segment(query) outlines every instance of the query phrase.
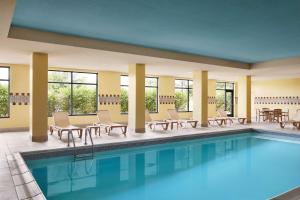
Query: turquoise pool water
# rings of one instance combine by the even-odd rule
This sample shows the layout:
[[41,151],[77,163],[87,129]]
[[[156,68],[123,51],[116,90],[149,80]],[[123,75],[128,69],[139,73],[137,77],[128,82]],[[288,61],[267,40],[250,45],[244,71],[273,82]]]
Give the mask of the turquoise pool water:
[[91,200],[97,199],[106,200],[170,200],[196,199],[215,200],[254,200],[267,199],[300,185],[300,139],[266,134],[244,133],[242,134],[202,139],[118,150],[97,153],[94,159],[74,162],[72,157],[61,157],[39,160],[30,160],[26,161],[34,176],[45,195],[47,199],[72,200],[82,199]]

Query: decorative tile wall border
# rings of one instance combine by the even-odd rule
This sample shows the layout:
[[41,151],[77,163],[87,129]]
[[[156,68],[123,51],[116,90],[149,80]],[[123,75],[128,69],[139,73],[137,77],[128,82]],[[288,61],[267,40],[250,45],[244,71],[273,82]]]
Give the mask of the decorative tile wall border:
[[[175,104],[175,96],[161,95],[159,97],[159,103],[162,104]],[[208,96],[208,104],[215,104],[216,102],[215,96]]]
[[215,104],[216,103],[216,99],[215,96],[208,96],[208,104]]
[[300,97],[298,96],[278,96],[276,97],[255,97],[254,100],[254,104],[275,104],[292,105],[300,105]]
[[160,95],[159,98],[159,103],[162,104],[175,104],[175,96],[164,95]]
[[30,101],[30,93],[10,93],[10,97],[9,100],[12,105],[29,105]]
[[116,105],[120,104],[120,95],[112,94],[101,94],[103,95],[99,95],[99,104],[102,105]]

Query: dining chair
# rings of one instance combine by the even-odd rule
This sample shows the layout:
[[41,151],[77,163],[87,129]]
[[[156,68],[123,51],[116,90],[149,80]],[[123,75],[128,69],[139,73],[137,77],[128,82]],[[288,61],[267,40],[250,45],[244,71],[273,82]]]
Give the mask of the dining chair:
[[262,108],[261,115],[263,119],[263,121],[265,121],[269,119],[269,121],[271,116],[270,115],[270,108]]
[[289,121],[289,109],[288,108],[284,108],[282,111],[282,116],[285,121]]
[[279,123],[281,120],[282,122],[282,116],[283,118],[282,113],[282,109],[274,109],[273,112],[272,117],[272,121],[275,121]]

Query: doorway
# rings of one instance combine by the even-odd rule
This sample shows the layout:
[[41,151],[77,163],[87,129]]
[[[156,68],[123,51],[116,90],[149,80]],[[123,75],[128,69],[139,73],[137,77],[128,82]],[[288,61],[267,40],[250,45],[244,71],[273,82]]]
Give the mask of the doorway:
[[226,82],[217,82],[216,85],[216,109],[218,110],[222,110],[226,111],[228,116],[233,117],[234,115],[234,83]]

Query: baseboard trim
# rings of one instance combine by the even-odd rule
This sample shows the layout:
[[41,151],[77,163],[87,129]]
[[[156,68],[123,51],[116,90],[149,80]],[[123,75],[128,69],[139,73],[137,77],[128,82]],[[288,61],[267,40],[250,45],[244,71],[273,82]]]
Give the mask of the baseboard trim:
[[0,133],[11,132],[25,132],[29,131],[29,127],[18,127],[16,128],[0,128]]
[[47,134],[43,136],[31,136],[32,141],[35,142],[46,142],[48,139],[48,134]]

